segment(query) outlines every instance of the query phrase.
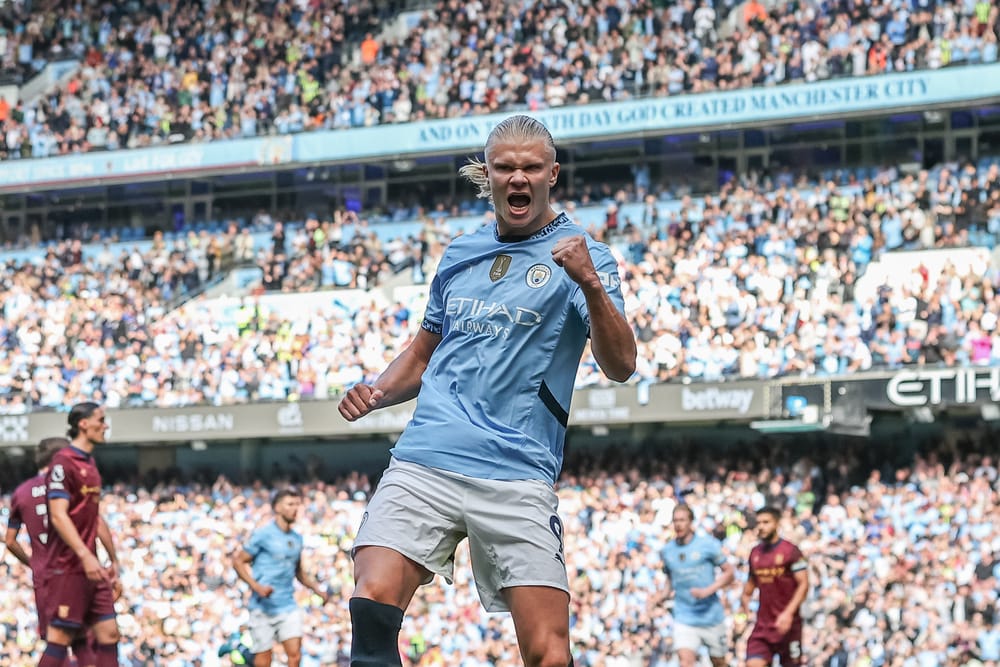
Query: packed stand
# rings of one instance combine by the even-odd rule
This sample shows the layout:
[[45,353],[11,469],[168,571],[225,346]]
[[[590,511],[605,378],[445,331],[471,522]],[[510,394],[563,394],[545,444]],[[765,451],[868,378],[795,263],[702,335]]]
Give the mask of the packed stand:
[[78,57],[84,66],[68,84],[29,105],[0,103],[0,156],[11,158],[51,156],[75,152],[375,125],[527,108],[534,110],[572,104],[750,87],[997,61],[998,8],[988,1],[915,3],[912,11],[895,5],[826,3],[815,0],[764,7],[760,2],[685,0],[666,7],[640,0],[554,4],[489,0],[439,2],[394,42],[379,31],[399,13],[393,3],[330,1],[237,3],[176,0],[170,3],[57,3],[55,11],[34,15],[26,30],[7,37],[6,60],[22,62],[34,42]]
[[[996,270],[950,264],[934,280],[921,264],[907,280],[858,301],[854,286],[867,267],[891,251],[969,246],[970,232],[996,238],[1000,230],[1000,170],[995,164],[980,172],[969,165],[904,176],[889,168],[860,183],[807,185],[786,174],[765,182],[733,181],[712,198],[683,195],[666,202],[635,188],[581,193],[581,203],[601,203],[601,209],[557,203],[618,253],[627,310],[640,344],[635,382],[656,382],[837,374],[910,365],[1000,365],[1000,297],[995,293]],[[94,399],[113,407],[176,406],[335,397],[357,382],[373,379],[408,342],[419,326],[423,290],[409,290],[400,299],[330,297],[328,287],[374,291],[394,278],[405,284],[427,284],[453,232],[446,217],[423,215],[413,235],[383,239],[365,219],[343,212],[289,229],[262,212],[257,227],[270,229],[270,241],[260,248],[248,229],[196,234],[169,243],[158,236],[145,255],[134,248],[117,255],[108,248],[84,262],[77,241],[52,249],[42,265],[8,264],[5,271],[0,386],[0,412],[14,413]],[[263,293],[221,312],[213,300],[195,299],[172,311],[169,306],[231,266],[254,265],[260,265]],[[591,355],[586,353],[576,382],[579,388],[605,381]],[[312,294],[308,307],[266,296],[267,290]]]
[[[940,447],[894,467],[886,462],[899,454],[856,443],[820,460],[808,458],[807,450],[831,443],[759,442],[737,453],[689,443],[672,446],[668,458],[655,448],[631,451],[626,446],[599,458],[571,457],[558,487],[571,589],[571,641],[578,666],[674,667],[671,635],[673,624],[659,553],[672,536],[671,510],[681,500],[693,507],[697,528],[722,539],[726,556],[737,569],[737,582],[723,594],[732,649],[726,664],[741,665],[746,636],[733,621],[754,535],[755,510],[767,504],[782,508],[781,536],[799,545],[809,562],[810,590],[803,608],[807,665],[996,667],[1000,662],[998,612],[1000,492],[996,462],[988,455],[990,438],[985,433],[980,441],[959,440],[959,448]],[[252,529],[269,518],[269,486],[238,487],[221,478],[212,483],[150,483],[136,488],[120,484],[108,489],[101,507],[116,537],[126,595],[118,604],[123,665],[167,664],[178,667],[226,665],[247,626],[247,589],[235,576],[229,559]],[[325,607],[299,587],[299,602],[307,609],[302,665],[348,665],[350,623],[347,603],[353,587],[349,550],[371,489],[366,477],[353,474],[332,483],[305,483],[306,499],[296,529],[305,536],[304,566],[335,593]],[[439,581],[418,591],[402,630],[399,644],[407,666],[513,667],[520,664],[510,617],[483,613],[472,579],[467,548],[459,550],[453,587]],[[0,666],[34,664],[39,651],[28,570],[8,556],[0,564],[5,595],[0,610]],[[318,461],[307,461],[297,473],[312,479]]]

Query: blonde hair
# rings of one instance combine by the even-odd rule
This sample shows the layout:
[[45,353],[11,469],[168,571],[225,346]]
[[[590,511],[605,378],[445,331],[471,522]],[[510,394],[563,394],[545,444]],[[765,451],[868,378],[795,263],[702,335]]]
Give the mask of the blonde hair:
[[[503,120],[492,129],[487,139],[484,154],[488,155],[492,146],[501,141],[521,141],[526,142],[539,141],[545,144],[550,151],[552,160],[555,161],[556,151],[555,142],[550,132],[541,122],[527,115],[514,115]],[[483,198],[489,200],[492,204],[492,195],[486,170],[486,163],[472,156],[459,170],[459,174],[465,178],[477,188],[477,198]]]

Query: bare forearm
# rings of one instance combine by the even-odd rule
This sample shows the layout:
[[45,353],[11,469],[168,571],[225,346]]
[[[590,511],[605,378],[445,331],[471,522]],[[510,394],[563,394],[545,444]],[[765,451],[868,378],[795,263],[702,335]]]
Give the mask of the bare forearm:
[[633,374],[636,364],[637,349],[633,332],[626,319],[617,309],[601,283],[596,284],[583,288],[590,320],[591,348],[595,358],[602,370],[610,379],[623,383]]
[[716,593],[730,585],[734,580],[734,574],[731,568],[727,569],[723,569],[719,577],[717,577],[710,587],[710,593]]
[[794,615],[799,609],[799,608],[805,599],[808,589],[808,581],[799,582],[798,586],[788,606],[784,609],[784,613]]
[[422,329],[407,348],[395,358],[373,384],[374,388],[381,391],[383,395],[378,407],[385,407],[405,402],[416,397],[420,389],[422,376],[427,367],[433,351],[441,340],[441,336]]
[[8,529],[5,541],[8,551],[19,561],[26,566],[30,566],[30,556],[17,540],[17,532],[12,529]]
[[316,593],[323,593],[320,584],[310,575],[302,571],[300,571],[297,576],[298,581],[304,586]]
[[426,366],[409,354],[403,353],[392,362],[378,378],[373,386],[384,393],[379,407],[386,407],[408,401],[417,396],[421,383],[421,378]]
[[259,585],[252,574],[250,564],[244,561],[238,560],[234,562],[234,569],[238,577],[243,581],[248,584],[251,589],[256,590]]
[[747,583],[744,588],[741,598],[741,609],[744,613],[749,612],[750,605],[756,586],[750,583]]
[[81,538],[75,526],[69,516],[64,512],[52,512],[50,519],[52,526],[63,541],[81,560],[88,555],[94,555]]
[[100,518],[98,528],[98,538],[105,549],[112,564],[117,566],[118,560],[116,549],[113,538],[109,528],[103,518]]

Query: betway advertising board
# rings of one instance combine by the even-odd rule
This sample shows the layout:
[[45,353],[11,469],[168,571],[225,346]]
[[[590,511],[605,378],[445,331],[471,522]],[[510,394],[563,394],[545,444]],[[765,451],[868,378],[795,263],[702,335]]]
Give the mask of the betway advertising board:
[[[261,403],[224,406],[200,406],[184,408],[143,408],[106,411],[110,427],[109,440],[116,443],[129,444],[232,440],[267,438],[351,437],[355,435],[400,433],[414,414],[415,401],[377,411],[356,422],[348,422],[340,416],[335,399],[289,403]],[[637,386],[632,385],[585,389],[575,392],[569,420],[569,426],[608,425],[651,422],[749,421],[764,416],[768,386],[763,382]],[[0,446],[34,445],[43,438],[66,433],[67,425],[65,412],[33,412],[26,415],[0,415]]]

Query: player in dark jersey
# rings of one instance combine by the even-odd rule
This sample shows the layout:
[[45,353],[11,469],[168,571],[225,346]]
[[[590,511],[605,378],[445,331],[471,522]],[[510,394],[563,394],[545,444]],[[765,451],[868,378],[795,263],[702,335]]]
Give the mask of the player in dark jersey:
[[746,667],[770,667],[775,655],[779,656],[782,667],[797,667],[803,664],[802,643],[802,621],[799,610],[808,590],[807,562],[798,547],[778,536],[778,523],[781,513],[776,509],[767,507],[757,511],[757,532],[761,542],[752,549],[749,560],[749,575],[741,599],[741,618],[747,618],[750,604],[755,588],[760,590],[756,622],[747,643]]
[[471,161],[461,171],[493,205],[497,222],[454,240],[445,252],[432,284],[420,332],[371,385],[354,385],[339,404],[340,415],[352,422],[377,409],[419,397],[414,416],[393,448],[391,464],[370,501],[354,543],[356,589],[349,604],[352,621],[351,663],[354,667],[401,666],[397,634],[415,590],[438,574],[451,582],[456,546],[467,537],[479,597],[489,612],[510,611],[525,667],[565,667],[572,663],[569,641],[569,588],[563,551],[563,531],[553,486],[561,468],[566,429],[576,373],[588,339],[595,359],[607,377],[623,383],[634,373],[636,354],[634,335],[625,315],[617,262],[607,246],[594,240],[565,214],[554,211],[549,196],[559,177],[555,143],[544,125],[526,115],[506,117],[492,129],[484,147],[485,162]]
[[114,599],[119,585],[114,568],[102,566],[97,557],[96,544],[101,523],[100,512],[101,477],[93,458],[93,449],[104,441],[107,428],[103,408],[97,404],[88,402],[74,405],[68,416],[70,444],[54,456],[46,478],[50,532],[44,575],[46,615],[48,619],[47,646],[39,663],[39,667],[61,667],[66,658],[68,646],[88,628],[92,628],[96,642],[95,667],[117,667],[119,635],[114,607]]
[[[18,486],[12,495],[11,508],[5,540],[8,550],[22,563],[31,569],[39,624],[39,635],[44,638],[47,625],[45,618],[44,589],[41,584],[44,568],[49,528],[46,493],[46,475],[52,459],[57,452],[70,444],[66,438],[57,437],[41,440],[35,458],[39,473]],[[17,538],[22,526],[28,534],[31,551],[27,553]]]
[[[47,500],[46,476],[52,460],[57,452],[71,444],[64,436],[42,439],[37,449],[35,458],[39,473],[19,485],[13,494],[11,510],[5,540],[8,549],[18,560],[31,569],[35,596],[39,638],[45,638],[48,624],[46,615],[45,589],[43,585],[44,570],[47,554],[49,526]],[[76,637],[72,645],[73,654],[79,667],[89,667],[94,664],[94,657],[92,636]],[[102,520],[99,537],[113,563],[117,564],[117,558],[107,525]],[[18,535],[22,526],[27,532],[31,549],[29,554],[18,541]]]

